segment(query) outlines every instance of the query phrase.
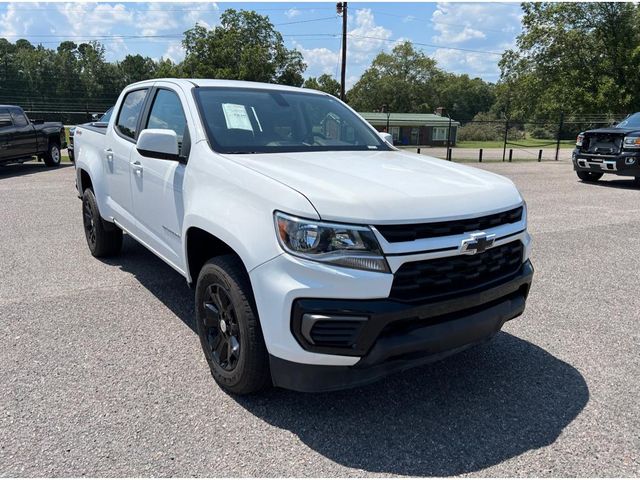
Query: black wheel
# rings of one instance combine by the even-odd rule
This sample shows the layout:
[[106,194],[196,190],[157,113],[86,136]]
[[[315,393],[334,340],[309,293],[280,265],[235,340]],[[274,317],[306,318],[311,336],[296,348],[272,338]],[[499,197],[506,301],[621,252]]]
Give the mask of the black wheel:
[[640,186],[640,176],[636,176],[635,178],[634,176],[634,185],[636,186]]
[[589,182],[594,182],[599,180],[603,175],[603,173],[592,172],[584,171],[577,171],[577,175],[582,181]]
[[53,142],[51,142],[48,147],[48,152],[43,156],[45,165],[51,167],[60,165],[61,159],[61,153],[59,145]]
[[204,265],[197,280],[195,300],[196,304],[196,324],[202,347],[213,377],[222,388],[234,394],[247,394],[256,392],[269,385],[270,379],[268,356],[256,311],[248,275],[238,257],[231,255],[224,255],[210,260]]
[[106,257],[114,255],[120,252],[123,240],[123,232],[114,224],[101,219],[94,193],[91,189],[86,189],[83,194],[82,208],[83,212],[83,224],[87,243],[91,253],[95,257]]
[[74,153],[74,151],[72,150],[68,150],[68,154],[70,162],[73,163],[75,162]]

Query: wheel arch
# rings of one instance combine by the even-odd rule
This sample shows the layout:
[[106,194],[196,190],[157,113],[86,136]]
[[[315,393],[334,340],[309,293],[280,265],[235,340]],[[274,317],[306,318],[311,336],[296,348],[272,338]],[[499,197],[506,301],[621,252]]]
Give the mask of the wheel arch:
[[[77,173],[78,189],[81,196],[85,189],[90,188],[93,190],[93,182],[90,173],[84,168],[77,168]],[[94,193],[95,195],[95,190]]]
[[184,250],[187,279],[190,285],[194,285],[203,266],[208,260],[214,257],[230,254],[234,255],[239,258],[247,273],[249,271],[241,253],[231,246],[232,242],[217,235],[212,234],[208,229],[193,225],[187,228],[185,233]]

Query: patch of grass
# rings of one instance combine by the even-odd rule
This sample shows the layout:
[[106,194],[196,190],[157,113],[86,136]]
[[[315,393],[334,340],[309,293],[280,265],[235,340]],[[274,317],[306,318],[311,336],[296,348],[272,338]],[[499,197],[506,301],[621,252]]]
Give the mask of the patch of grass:
[[[515,149],[519,148],[542,149],[555,149],[556,145],[555,140],[531,139],[523,139],[512,142],[520,145],[524,145],[524,147],[507,144],[507,151],[511,148]],[[455,148],[472,148],[476,149],[483,148],[503,148],[504,144],[503,141],[459,141]],[[575,148],[575,140],[561,140],[560,144],[560,148]]]

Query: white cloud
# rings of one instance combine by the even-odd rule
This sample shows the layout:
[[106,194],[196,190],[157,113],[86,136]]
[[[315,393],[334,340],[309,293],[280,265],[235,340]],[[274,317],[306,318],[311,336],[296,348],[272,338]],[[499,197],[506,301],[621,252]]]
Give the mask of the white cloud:
[[[350,20],[348,32],[347,65],[347,73],[346,84],[348,89],[358,80],[364,69],[368,67],[375,55],[381,51],[393,48],[397,41],[391,42],[392,31],[376,24],[373,12],[369,9],[358,9]],[[306,48],[298,42],[294,41],[294,47],[302,53],[305,61],[308,65],[307,76],[317,76],[324,73],[335,75],[339,75],[339,67],[341,56],[341,51],[339,47],[334,50],[327,47]]]
[[302,12],[299,10],[295,8],[291,8],[291,9],[285,11],[285,13],[284,13],[286,17],[291,19],[301,15]]
[[[307,64],[310,71],[323,73],[334,74],[340,57],[340,50],[336,51],[331,50],[325,47],[313,48],[307,49],[297,42],[294,42],[294,47],[302,53],[304,60]],[[310,75],[314,76],[315,74]]]
[[513,4],[505,3],[438,3],[436,9],[432,15],[433,29],[439,33],[431,38],[435,42],[449,44],[460,44],[472,40],[487,39],[489,31],[494,34],[490,37],[498,36],[502,33],[513,33],[519,29],[521,16],[521,12]]
[[168,59],[175,63],[179,63],[184,59],[185,55],[185,51],[180,42],[178,42],[170,45],[162,56],[163,58]]
[[105,35],[110,33],[114,27],[133,25],[134,16],[132,12],[123,4],[64,3],[58,5],[58,10],[66,20],[67,25],[61,25],[57,32],[62,34],[70,32],[74,35],[93,36]]
[[10,42],[18,39],[15,36],[23,35],[27,33],[34,22],[32,15],[27,11],[22,10],[19,8],[19,4],[11,3],[7,5],[6,12],[0,16],[0,37],[9,37]]
[[356,62],[361,62],[367,59],[372,52],[377,52],[384,48],[393,33],[384,27],[376,24],[373,13],[370,9],[360,9],[356,10],[355,19],[356,28],[348,31],[348,44],[347,55],[351,54]]
[[447,71],[460,74],[465,72],[471,77],[480,77],[491,82],[497,80],[499,73],[496,56],[489,56],[483,53],[459,51],[448,49],[438,49],[431,55],[437,62],[439,67]]

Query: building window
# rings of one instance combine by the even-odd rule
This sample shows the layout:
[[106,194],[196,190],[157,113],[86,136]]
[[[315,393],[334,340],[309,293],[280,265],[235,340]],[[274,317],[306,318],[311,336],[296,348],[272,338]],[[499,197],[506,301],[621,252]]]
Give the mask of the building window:
[[432,140],[437,141],[443,141],[447,139],[448,129],[448,127],[433,127],[432,132]]
[[390,127],[390,132],[393,138],[394,143],[399,141],[400,133],[400,127]]

